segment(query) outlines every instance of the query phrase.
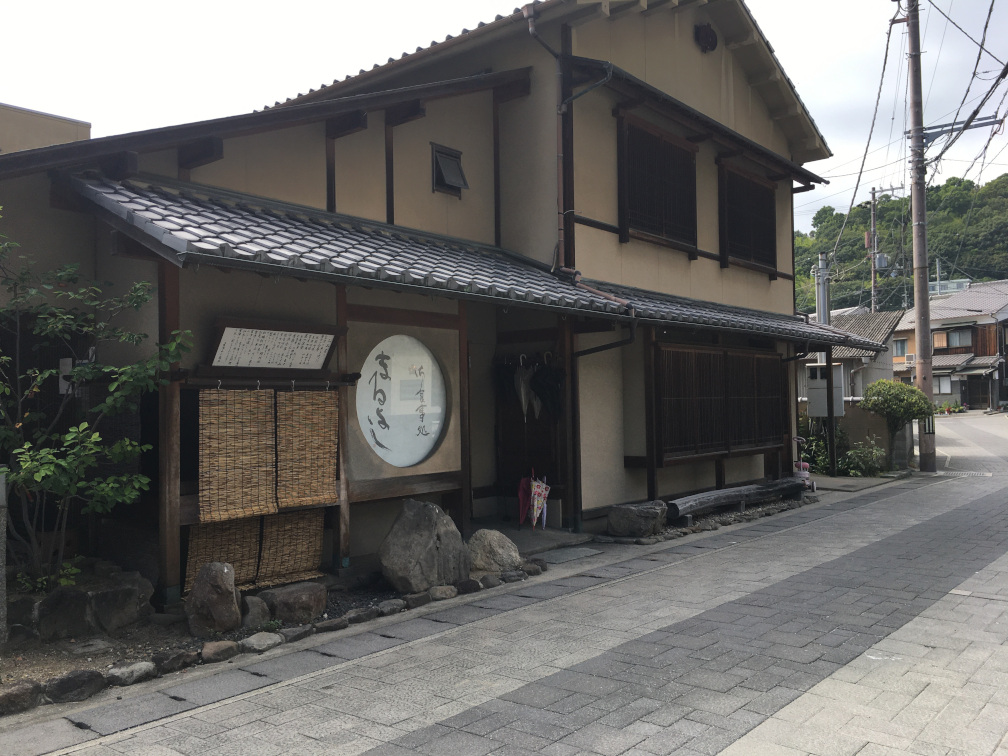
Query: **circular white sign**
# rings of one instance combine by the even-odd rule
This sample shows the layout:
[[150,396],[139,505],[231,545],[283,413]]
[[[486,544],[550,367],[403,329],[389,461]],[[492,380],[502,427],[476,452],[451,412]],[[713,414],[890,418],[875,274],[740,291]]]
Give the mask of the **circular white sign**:
[[383,460],[397,467],[410,467],[426,459],[434,449],[444,428],[446,417],[446,395],[443,374],[435,357],[423,343],[411,336],[397,335],[382,340],[369,354],[362,367],[356,391],[356,405],[359,426],[370,447]]

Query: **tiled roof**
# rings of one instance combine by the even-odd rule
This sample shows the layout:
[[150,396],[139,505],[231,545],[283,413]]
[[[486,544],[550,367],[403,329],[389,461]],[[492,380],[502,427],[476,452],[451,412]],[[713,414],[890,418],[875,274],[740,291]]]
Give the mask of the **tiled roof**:
[[599,283],[589,286],[579,283],[580,275],[555,274],[533,260],[503,250],[356,218],[186,183],[149,178],[115,182],[99,176],[69,178],[71,188],[103,210],[108,221],[144,235],[150,248],[180,264],[193,261],[302,277],[314,277],[400,289],[419,289],[459,298],[473,298],[629,320],[633,318],[765,335],[786,340],[879,349],[880,345],[833,328],[807,323],[803,318],[741,308]]
[[945,354],[941,355],[932,355],[932,370],[953,370],[961,367],[968,363],[974,358],[973,354]]
[[779,314],[681,297],[603,282],[591,282],[592,287],[608,292],[632,304],[635,312],[640,318],[668,324],[699,326],[720,330],[760,334],[800,342],[808,340],[824,344],[858,346],[876,352],[883,348],[882,344],[858,337],[836,328],[808,322],[803,317]]
[[[929,311],[932,328],[942,327],[942,321],[983,319],[1000,314],[1008,307],[1008,279],[988,282],[973,283],[966,289],[947,295],[932,298],[929,302]],[[915,326],[915,309],[908,309],[905,315],[896,330],[913,330]]]
[[[885,344],[891,337],[903,314],[903,310],[888,312],[869,312],[856,309],[836,314],[831,316],[831,324],[837,328],[873,342]],[[833,354],[834,359],[858,358],[873,355],[870,351],[848,347],[838,347]]]

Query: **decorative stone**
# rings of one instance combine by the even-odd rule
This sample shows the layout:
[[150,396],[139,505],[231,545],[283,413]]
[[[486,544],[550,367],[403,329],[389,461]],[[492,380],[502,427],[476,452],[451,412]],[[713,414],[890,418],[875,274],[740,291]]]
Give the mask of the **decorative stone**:
[[468,579],[460,582],[456,585],[457,590],[460,595],[475,593],[483,589],[483,587],[479,581],[474,579]]
[[114,574],[113,578],[117,583],[134,587],[137,592],[137,613],[138,617],[147,617],[154,613],[154,607],[150,604],[150,600],[154,592],[154,585],[138,571],[129,571]]
[[242,621],[242,628],[248,630],[260,630],[270,619],[270,611],[265,601],[257,596],[244,596],[243,601],[244,615]]
[[138,610],[139,594],[136,586],[124,584],[89,592],[93,616],[100,628],[106,632],[110,633],[137,621],[140,616]]
[[502,581],[498,576],[490,574],[480,577],[480,582],[485,589],[493,588],[502,585]]
[[322,620],[314,624],[315,632],[318,633],[327,633],[342,630],[347,628],[349,624],[345,617],[338,617],[336,618]]
[[244,639],[239,642],[239,648],[244,653],[262,653],[284,643],[284,637],[277,633],[261,632]]
[[0,716],[15,714],[27,711],[39,705],[42,695],[42,686],[34,680],[24,680],[0,686]]
[[44,688],[45,696],[54,703],[72,702],[85,700],[107,687],[107,682],[102,673],[95,670],[76,670],[46,681]]
[[518,569],[522,562],[517,546],[501,532],[488,529],[481,529],[474,532],[468,543],[468,548],[473,570],[492,572],[502,572]]
[[396,590],[403,594],[417,593],[435,586],[453,584],[468,578],[470,570],[469,552],[455,524],[447,514],[434,504],[411,499],[406,501],[400,514],[380,546],[379,555],[383,575]]
[[284,638],[284,642],[290,643],[300,640],[309,636],[313,633],[313,626],[309,624],[305,625],[300,625],[293,627],[282,628],[277,632]]
[[379,612],[378,607],[360,607],[349,610],[344,616],[347,621],[351,624],[357,624],[372,620],[379,616]]
[[134,663],[117,665],[105,671],[105,676],[109,685],[116,686],[129,686],[156,677],[158,673],[156,665],[148,660]]
[[201,568],[185,601],[185,610],[191,634],[197,637],[206,638],[218,633],[225,633],[238,629],[241,625],[241,614],[234,582],[234,568],[228,563],[214,562],[205,565]]
[[39,638],[44,641],[84,636],[93,633],[93,626],[90,621],[90,602],[87,594],[76,588],[61,586],[43,598],[38,605],[37,610]]
[[635,545],[654,545],[658,543],[661,539],[654,537],[635,538]]
[[179,649],[170,649],[170,650],[157,653],[151,658],[157,669],[160,675],[167,674],[181,670],[195,665],[199,663],[199,653],[193,650]]
[[540,557],[529,557],[525,559],[525,564],[529,564],[538,566],[541,574],[548,570],[548,564],[545,559],[543,559]]
[[459,594],[454,585],[440,585],[438,586],[434,586],[429,589],[429,593],[433,601],[440,601],[450,599],[455,597]]
[[611,506],[608,513],[607,526],[608,533],[614,536],[637,537],[647,537],[661,532],[666,522],[667,507],[664,502],[656,500],[649,502],[625,504],[616,504]]
[[521,566],[521,570],[529,576],[539,576],[542,572],[541,568],[538,565],[531,562],[523,562]]
[[427,591],[411,594],[402,597],[406,604],[407,608],[414,609],[429,604],[432,600],[430,593]]
[[233,641],[212,641],[204,644],[200,653],[201,659],[204,664],[217,663],[225,661],[239,654],[239,647],[237,642]]
[[390,599],[380,603],[378,607],[379,614],[382,616],[388,616],[402,612],[406,609],[406,604],[404,600],[400,599]]
[[500,577],[503,582],[508,583],[523,581],[527,579],[528,575],[522,570],[514,570],[501,573]]
[[295,625],[307,624],[325,612],[328,596],[327,588],[321,583],[308,581],[283,586],[262,591],[259,596],[268,606],[273,619]]

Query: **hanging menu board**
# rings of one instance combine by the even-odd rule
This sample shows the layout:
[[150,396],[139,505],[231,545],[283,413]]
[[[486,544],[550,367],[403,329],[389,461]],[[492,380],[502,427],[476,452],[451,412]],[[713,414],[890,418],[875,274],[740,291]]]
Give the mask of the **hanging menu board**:
[[220,330],[220,339],[211,365],[216,368],[235,368],[298,371],[320,371],[324,369],[335,345],[335,334],[295,330],[224,325]]

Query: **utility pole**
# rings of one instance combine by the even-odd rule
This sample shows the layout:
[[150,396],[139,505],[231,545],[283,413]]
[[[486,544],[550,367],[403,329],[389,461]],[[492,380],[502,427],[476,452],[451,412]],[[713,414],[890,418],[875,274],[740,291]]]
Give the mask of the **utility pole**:
[[877,269],[878,245],[876,203],[876,191],[886,193],[898,190],[903,190],[902,186],[898,187],[891,187],[877,190],[873,186],[871,192],[871,224],[870,237],[866,238],[866,249],[870,249],[871,267],[871,313],[877,312]]
[[[917,356],[916,367],[916,386],[923,391],[929,401],[933,401],[932,348],[928,291],[929,268],[927,250],[926,206],[926,175],[924,159],[924,137],[919,12],[919,0],[908,0],[907,16],[908,30],[908,75],[911,91],[911,193],[913,237],[915,331]],[[922,472],[936,472],[936,457],[933,414],[919,421],[919,467]]]

